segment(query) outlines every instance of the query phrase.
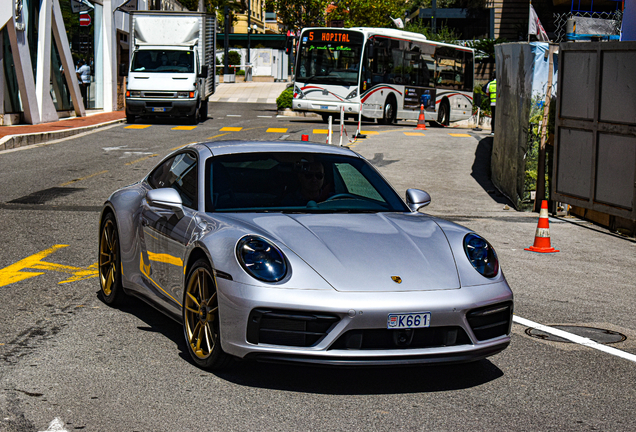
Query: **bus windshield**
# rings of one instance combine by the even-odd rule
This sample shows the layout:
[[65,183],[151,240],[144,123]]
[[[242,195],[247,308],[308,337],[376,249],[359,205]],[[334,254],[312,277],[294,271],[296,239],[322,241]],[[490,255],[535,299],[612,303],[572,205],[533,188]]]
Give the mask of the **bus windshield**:
[[351,86],[357,85],[363,42],[363,34],[356,32],[336,29],[324,30],[308,30],[302,34],[299,51],[296,75],[296,80],[304,83],[329,84]]

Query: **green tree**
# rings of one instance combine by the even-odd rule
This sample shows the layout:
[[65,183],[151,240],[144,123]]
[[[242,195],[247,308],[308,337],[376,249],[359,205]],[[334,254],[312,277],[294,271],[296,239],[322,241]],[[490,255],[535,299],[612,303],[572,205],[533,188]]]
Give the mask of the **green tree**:
[[344,27],[395,27],[390,17],[396,18],[403,15],[404,5],[404,0],[336,0],[333,9],[328,12],[327,20],[344,20]]
[[307,27],[320,27],[325,25],[325,12],[328,2],[327,0],[266,0],[266,6],[267,10],[271,10],[277,12],[283,23],[288,29],[295,31]]
[[424,24],[419,21],[417,21],[406,23],[405,30],[408,31],[423,34],[429,40],[448,43],[455,44],[459,39],[459,34],[453,29],[444,25],[441,25],[434,34],[430,26]]

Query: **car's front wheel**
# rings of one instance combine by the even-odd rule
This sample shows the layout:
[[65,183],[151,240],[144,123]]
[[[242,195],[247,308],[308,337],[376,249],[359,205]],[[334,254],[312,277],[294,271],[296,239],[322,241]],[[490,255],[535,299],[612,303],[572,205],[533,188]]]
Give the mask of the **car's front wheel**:
[[212,270],[207,260],[201,259],[193,264],[186,279],[186,288],[184,292],[183,317],[184,333],[190,356],[199,367],[206,369],[218,369],[224,367],[231,361],[231,357],[224,353],[221,347],[220,338],[219,306],[217,293],[212,276]]
[[104,218],[101,227],[101,231],[99,245],[99,255],[98,264],[100,284],[100,293],[103,300],[110,305],[114,305],[120,302],[124,295],[121,277],[121,260],[118,233],[115,217],[112,213],[108,213]]

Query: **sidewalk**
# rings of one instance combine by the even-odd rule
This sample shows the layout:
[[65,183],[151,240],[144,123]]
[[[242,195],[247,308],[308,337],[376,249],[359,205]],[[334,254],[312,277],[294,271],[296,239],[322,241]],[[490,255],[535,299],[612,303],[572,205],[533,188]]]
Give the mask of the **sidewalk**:
[[63,138],[85,132],[108,125],[125,121],[125,111],[105,112],[89,112],[86,117],[74,117],[63,119],[54,122],[32,125],[0,126],[0,151],[54,140]]
[[268,103],[275,104],[277,98],[280,94],[290,83],[286,82],[242,82],[238,83],[222,83],[217,85],[214,94],[209,97],[209,102],[228,102],[251,103]]

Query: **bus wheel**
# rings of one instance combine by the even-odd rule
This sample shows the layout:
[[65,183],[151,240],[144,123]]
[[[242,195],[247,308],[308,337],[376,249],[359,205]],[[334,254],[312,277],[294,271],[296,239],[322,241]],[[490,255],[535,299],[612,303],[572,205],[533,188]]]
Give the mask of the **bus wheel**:
[[395,120],[397,108],[396,110],[396,103],[393,97],[389,97],[386,101],[383,111],[383,118],[379,119],[379,123],[384,124],[392,124]]
[[444,99],[441,103],[438,112],[438,123],[445,126],[449,126],[450,122],[450,108],[448,100]]

